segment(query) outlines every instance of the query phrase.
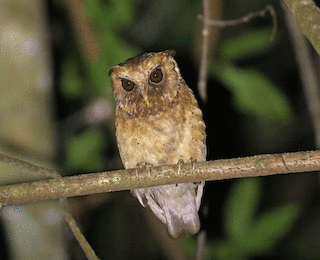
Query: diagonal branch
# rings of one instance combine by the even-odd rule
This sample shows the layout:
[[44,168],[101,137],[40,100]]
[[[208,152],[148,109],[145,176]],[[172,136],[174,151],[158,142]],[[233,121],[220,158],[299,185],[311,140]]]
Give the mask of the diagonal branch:
[[300,78],[307,103],[308,107],[309,113],[311,117],[314,131],[316,148],[320,149],[320,96],[318,74],[318,70],[315,66],[312,57],[308,43],[306,38],[297,27],[296,23],[291,13],[287,9],[284,4],[282,4],[289,33],[290,33],[294,48],[293,47],[295,55],[297,64],[299,68]]
[[[88,242],[81,232],[68,206],[67,198],[61,197],[60,196],[59,200],[62,210],[64,217],[73,233],[83,250],[88,259],[89,260],[94,260],[98,259],[98,258]],[[22,160],[14,158],[1,154],[0,155],[0,162],[7,163],[8,165],[12,165],[22,169],[28,171],[32,172],[37,175],[42,175],[59,180],[63,183],[62,176],[58,172],[38,166]],[[7,204],[0,199],[0,206]]]
[[153,186],[171,184],[182,182],[193,182],[207,180],[219,180],[246,177],[254,177],[281,174],[303,172],[320,171],[320,150],[312,151],[291,153],[259,155],[240,158],[219,160],[196,163],[195,168],[191,163],[183,164],[178,174],[178,165],[172,165],[153,167],[149,170],[141,169],[130,169],[96,173],[85,174],[69,177],[45,180],[28,183],[9,185],[0,187],[0,204],[5,205],[27,203],[36,201],[92,194],[97,193],[116,191]]
[[298,26],[301,30],[303,34],[307,37],[319,55],[320,53],[320,9],[316,5],[313,0],[283,0],[286,5],[294,17],[296,21]]

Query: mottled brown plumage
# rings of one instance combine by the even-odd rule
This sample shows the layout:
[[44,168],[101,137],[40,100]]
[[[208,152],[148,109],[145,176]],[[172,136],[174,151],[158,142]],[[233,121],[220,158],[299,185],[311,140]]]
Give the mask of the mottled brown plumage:
[[[125,168],[135,168],[137,164],[149,163],[155,166],[176,163],[180,160],[187,161],[191,159],[202,161],[206,160],[205,125],[202,118],[202,113],[192,92],[186,84],[181,75],[177,64],[173,57],[174,51],[169,50],[164,52],[154,53],[146,53],[127,60],[111,69],[109,73],[112,79],[113,92],[116,100],[116,134],[120,155]],[[195,234],[201,229],[198,215],[204,182],[199,183],[187,183],[160,186],[131,190],[144,207],[148,204],[157,217],[167,225],[169,234],[175,238]]]

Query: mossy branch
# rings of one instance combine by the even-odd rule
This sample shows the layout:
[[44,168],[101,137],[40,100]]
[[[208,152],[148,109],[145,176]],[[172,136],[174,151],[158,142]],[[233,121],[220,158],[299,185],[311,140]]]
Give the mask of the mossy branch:
[[[85,174],[69,177],[58,178],[18,184],[2,186],[0,188],[0,204],[7,205],[26,203],[44,200],[54,199],[92,194],[97,193],[116,191],[184,182],[208,181],[247,177],[255,177],[280,174],[303,172],[320,171],[320,150],[312,151],[277,154],[270,154],[231,159],[218,160],[203,162],[182,164],[179,170],[179,165],[172,165],[153,167],[149,169],[140,168]],[[1,155],[0,161],[12,164],[19,164],[20,168],[30,169],[34,172],[38,170],[45,174],[45,169],[20,160]],[[50,176],[52,176],[52,170],[47,170]]]

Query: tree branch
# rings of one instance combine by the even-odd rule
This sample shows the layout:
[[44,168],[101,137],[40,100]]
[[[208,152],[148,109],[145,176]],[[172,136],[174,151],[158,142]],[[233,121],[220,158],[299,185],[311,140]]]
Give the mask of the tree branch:
[[76,176],[45,180],[28,183],[9,185],[0,187],[0,204],[5,205],[18,204],[65,197],[79,196],[97,193],[116,191],[184,182],[192,182],[208,180],[219,180],[246,177],[252,177],[292,173],[303,172],[320,171],[320,150],[312,151],[291,153],[259,155],[248,157],[201,162],[195,164],[195,168],[191,163],[183,164],[178,175],[178,165],[172,165],[153,167],[149,170],[143,169],[130,169],[96,173],[84,174]]
[[299,68],[300,77],[308,107],[309,112],[311,117],[314,131],[316,148],[320,150],[320,98],[318,76],[318,71],[315,67],[310,50],[308,42],[306,38],[297,27],[296,23],[292,15],[283,3],[282,5],[284,8],[285,20],[287,24],[288,30],[291,36],[294,48],[295,57]]
[[319,55],[320,53],[320,9],[316,5],[313,0],[283,0],[286,5],[294,17],[297,23],[302,32],[309,40]]
[[272,5],[268,5],[263,9],[258,11],[252,12],[249,13],[249,14],[238,19],[230,20],[215,20],[206,18],[205,16],[199,15],[198,18],[199,19],[203,21],[204,25],[210,26],[214,26],[223,28],[229,26],[233,26],[238,25],[249,22],[251,20],[256,17],[263,17],[265,16],[267,12],[269,12],[272,18],[273,24],[271,40],[274,40],[276,32],[277,32],[277,19],[275,11]]

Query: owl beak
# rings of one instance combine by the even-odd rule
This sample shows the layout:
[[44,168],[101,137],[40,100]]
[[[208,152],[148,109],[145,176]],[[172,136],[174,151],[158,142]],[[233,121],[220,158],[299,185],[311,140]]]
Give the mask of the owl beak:
[[147,94],[143,95],[143,98],[148,108],[150,106],[150,102],[147,95],[145,95]]

